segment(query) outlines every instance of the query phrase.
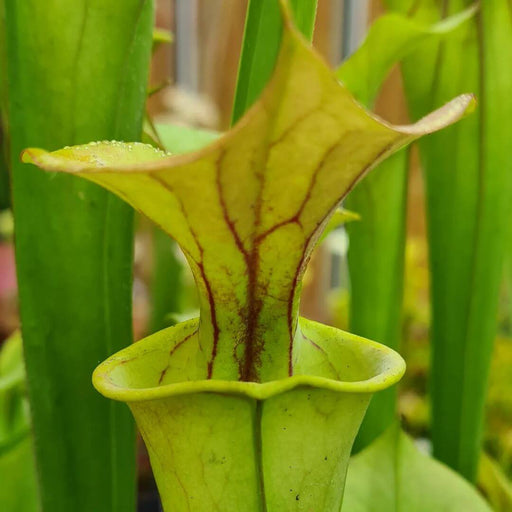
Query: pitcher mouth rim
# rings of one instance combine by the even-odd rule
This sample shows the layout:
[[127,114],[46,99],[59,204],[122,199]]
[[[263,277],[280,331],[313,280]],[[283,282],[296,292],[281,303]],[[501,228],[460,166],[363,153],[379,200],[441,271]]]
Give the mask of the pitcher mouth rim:
[[129,403],[149,401],[189,394],[206,393],[241,396],[257,400],[264,400],[297,388],[309,388],[322,389],[337,392],[360,394],[371,394],[386,389],[399,381],[405,372],[405,365],[402,358],[398,355],[396,367],[388,369],[370,379],[359,381],[340,381],[322,377],[306,375],[297,375],[278,380],[270,381],[264,383],[207,379],[201,380],[178,382],[160,386],[141,388],[130,388],[118,386],[105,376],[105,372],[97,369],[93,374],[93,385],[101,394],[108,398]]
[[392,349],[384,345],[347,333],[353,340],[354,346],[360,349],[369,348],[382,356],[381,367],[368,379],[352,381],[346,381],[313,375],[294,375],[280,379],[260,383],[255,382],[228,380],[206,379],[181,381],[157,386],[136,388],[118,385],[110,376],[111,372],[117,367],[126,363],[144,353],[144,340],[131,345],[120,351],[98,365],[93,373],[92,380],[94,386],[104,397],[125,402],[141,402],[167,398],[174,396],[201,393],[207,393],[240,396],[258,400],[263,400],[297,388],[309,388],[322,389],[337,392],[360,394],[371,394],[388,388],[398,382],[405,373],[406,365],[402,357]]

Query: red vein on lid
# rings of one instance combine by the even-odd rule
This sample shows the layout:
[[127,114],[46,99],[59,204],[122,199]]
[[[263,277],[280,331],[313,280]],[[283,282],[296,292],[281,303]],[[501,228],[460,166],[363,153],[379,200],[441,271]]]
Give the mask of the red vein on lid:
[[317,182],[318,176],[321,170],[330,156],[340,145],[345,136],[344,135],[328,148],[315,168],[304,197],[296,212],[290,217],[274,225],[256,237],[256,240],[260,243],[267,237],[278,229],[289,224],[295,223],[303,229],[303,225],[300,218],[307,204],[311,198],[312,192]]
[[203,282],[206,290],[209,305],[211,320],[213,331],[213,338],[211,355],[208,364],[207,378],[211,380],[213,373],[213,367],[215,358],[217,354],[220,331],[217,320],[216,309],[212,289],[204,268],[204,249],[199,241],[198,236],[190,224],[185,207],[180,197],[174,191],[170,184],[155,174],[153,173],[149,175],[175,197],[179,204],[184,217],[186,221],[190,232],[198,248],[200,255],[200,261],[192,259],[200,273]]
[[221,151],[216,162],[216,183],[220,204],[224,219],[233,237],[238,250],[242,253],[247,264],[248,264],[249,255],[247,250],[245,248],[239,234],[236,229],[234,221],[230,218],[226,202],[224,197],[224,193],[221,181],[221,174],[223,162],[226,153],[225,151]]

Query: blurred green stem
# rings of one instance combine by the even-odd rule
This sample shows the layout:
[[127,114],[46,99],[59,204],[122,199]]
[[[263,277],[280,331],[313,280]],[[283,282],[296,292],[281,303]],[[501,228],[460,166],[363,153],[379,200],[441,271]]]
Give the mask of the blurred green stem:
[[152,227],[153,253],[153,261],[151,281],[151,302],[150,333],[160,330],[170,325],[166,318],[169,314],[180,312],[180,303],[182,282],[182,265],[179,261],[176,254],[176,243],[165,233],[159,227]]
[[[397,350],[401,338],[405,236],[408,172],[408,150],[402,150],[381,164],[372,175],[367,177],[351,192],[346,202],[347,208],[361,215],[361,221],[346,225],[350,240],[348,255],[348,262],[350,275],[350,332],[375,340]],[[367,411],[353,449],[358,451],[368,445],[388,428],[395,419],[397,387],[393,387],[374,396]]]

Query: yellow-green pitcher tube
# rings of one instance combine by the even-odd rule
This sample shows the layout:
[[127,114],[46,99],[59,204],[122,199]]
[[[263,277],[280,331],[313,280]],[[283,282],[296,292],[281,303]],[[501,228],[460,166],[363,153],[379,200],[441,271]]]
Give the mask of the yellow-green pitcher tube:
[[134,415],[147,447],[165,512],[208,512],[216,510],[224,512],[282,512],[301,511],[338,512],[341,506],[346,472],[352,444],[373,393],[395,384],[404,373],[405,364],[401,357],[389,348],[333,328],[302,319],[300,325],[303,343],[296,357],[294,376],[280,380],[263,383],[206,379],[205,367],[197,337],[198,319],[161,331],[117,353],[98,367],[93,374],[93,384],[106,397],[126,402]]

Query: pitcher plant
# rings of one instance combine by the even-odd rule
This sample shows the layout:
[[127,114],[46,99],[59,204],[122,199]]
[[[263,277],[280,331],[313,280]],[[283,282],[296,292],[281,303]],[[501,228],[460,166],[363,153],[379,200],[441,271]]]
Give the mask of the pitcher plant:
[[174,156],[140,143],[95,142],[50,153],[40,149],[26,149],[22,158],[48,171],[66,172],[88,179],[115,193],[158,225],[178,242],[192,269],[199,295],[200,317],[158,332],[114,355],[95,369],[93,383],[104,396],[126,402],[132,411],[148,449],[164,510],[177,512],[222,510],[228,512],[340,511],[345,477],[351,447],[372,394],[396,383],[405,371],[403,359],[389,348],[298,316],[302,275],[323,229],[345,196],[375,165],[413,140],[440,129],[462,117],[475,105],[472,95],[462,95],[411,126],[393,126],[371,114],[358,103],[294,27],[287,2],[282,0],[283,30],[280,53],[272,79],[257,102],[229,132],[197,152]]

